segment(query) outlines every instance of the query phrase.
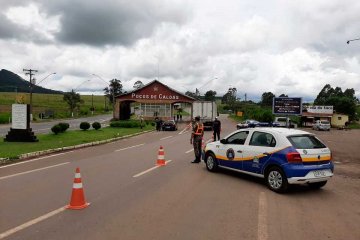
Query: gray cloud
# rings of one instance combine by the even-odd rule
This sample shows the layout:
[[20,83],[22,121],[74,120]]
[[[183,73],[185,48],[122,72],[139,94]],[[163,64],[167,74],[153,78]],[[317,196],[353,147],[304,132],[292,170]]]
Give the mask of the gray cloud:
[[166,1],[151,1],[147,0],[137,1],[113,1],[109,0],[92,2],[85,0],[74,1],[44,2],[44,7],[48,9],[52,14],[60,14],[61,31],[56,34],[56,38],[60,41],[67,44],[83,44],[95,46],[114,45],[122,45],[127,46],[131,45],[141,38],[149,37],[158,25],[164,22],[172,22],[178,24],[184,23],[187,19],[186,7],[182,9],[179,4],[169,3]]
[[0,39],[17,39],[17,40],[33,42],[42,44],[46,43],[50,43],[50,41],[41,34],[40,34],[33,29],[15,24],[8,19],[4,14],[0,13]]

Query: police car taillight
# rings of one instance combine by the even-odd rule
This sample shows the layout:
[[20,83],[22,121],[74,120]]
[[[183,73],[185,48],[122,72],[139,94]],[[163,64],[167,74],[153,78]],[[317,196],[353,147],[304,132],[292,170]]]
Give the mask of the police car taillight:
[[290,152],[288,153],[287,153],[286,157],[288,162],[291,163],[302,163],[302,159],[300,154],[296,152]]

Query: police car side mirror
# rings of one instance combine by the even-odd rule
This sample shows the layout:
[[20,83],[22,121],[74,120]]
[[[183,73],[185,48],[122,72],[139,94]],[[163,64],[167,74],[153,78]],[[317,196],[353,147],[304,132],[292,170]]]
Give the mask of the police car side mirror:
[[221,138],[220,143],[225,144],[227,143],[227,140],[226,139],[222,139]]

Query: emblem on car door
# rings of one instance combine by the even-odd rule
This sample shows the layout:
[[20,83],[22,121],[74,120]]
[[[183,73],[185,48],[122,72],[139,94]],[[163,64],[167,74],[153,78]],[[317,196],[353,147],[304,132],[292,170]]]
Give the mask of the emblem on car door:
[[235,156],[234,150],[231,148],[227,150],[226,155],[229,160],[233,160]]
[[305,150],[302,151],[304,152],[302,153],[307,154],[307,151]]

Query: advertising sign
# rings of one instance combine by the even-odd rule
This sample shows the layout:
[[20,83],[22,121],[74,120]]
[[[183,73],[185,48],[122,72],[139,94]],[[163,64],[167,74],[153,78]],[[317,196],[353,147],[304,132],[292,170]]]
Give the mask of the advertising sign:
[[333,114],[333,106],[318,106],[314,105],[316,106],[308,106],[307,108],[307,112],[312,113],[316,113],[329,114]]
[[292,115],[301,115],[302,113],[302,98],[294,97],[295,98],[285,97],[274,97],[273,100],[273,114]]

